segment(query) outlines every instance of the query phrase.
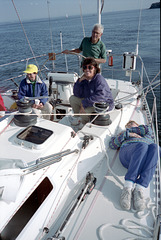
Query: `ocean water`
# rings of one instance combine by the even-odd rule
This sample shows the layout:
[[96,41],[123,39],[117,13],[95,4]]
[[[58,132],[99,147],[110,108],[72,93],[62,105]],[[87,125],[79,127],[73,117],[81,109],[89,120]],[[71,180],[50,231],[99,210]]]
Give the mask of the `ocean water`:
[[[1,55],[0,62],[0,92],[15,87],[14,83],[10,80],[5,80],[23,73],[26,65],[25,61],[17,64],[2,66],[4,64],[15,61],[32,57],[32,52],[37,56],[50,52],[61,53],[61,48],[60,31],[62,34],[62,45],[63,49],[70,49],[79,47],[81,41],[84,35],[80,16],[70,16],[67,18],[63,18],[45,19],[23,22],[23,26],[28,39],[27,40],[19,22],[15,23],[0,23],[0,51]],[[125,52],[135,52],[138,34],[139,17],[140,13],[139,9],[130,11],[125,11],[105,13],[102,14],[102,23],[104,26],[104,32],[101,40],[105,43],[107,49],[112,49],[114,56],[114,67],[120,60],[118,54],[122,55]],[[139,35],[138,44],[139,42],[139,54],[142,58],[150,81],[156,76],[160,70],[160,9],[142,10]],[[87,15],[82,17],[86,36],[91,36],[91,30],[93,26],[97,21],[97,15]],[[57,55],[55,63],[55,71],[66,71],[65,59],[64,55]],[[69,67],[74,65],[74,71],[79,72],[78,71],[78,64],[77,57],[69,55],[67,57],[69,71],[73,71],[73,68]],[[160,86],[154,90],[157,97],[158,118],[159,124],[159,130],[161,125],[160,106]],[[40,69],[44,63],[49,69],[53,68],[51,62],[47,62],[47,56],[43,59],[39,58],[37,63]],[[111,73],[107,73],[107,63],[102,65],[102,75],[106,74],[110,76]],[[13,80],[19,84],[23,77]],[[149,103],[151,106],[151,97],[149,96]],[[35,63],[35,61],[31,59],[30,63]],[[119,77],[119,73],[116,73],[116,78]],[[45,74],[41,77],[46,78]],[[111,74],[115,74],[113,70]]]

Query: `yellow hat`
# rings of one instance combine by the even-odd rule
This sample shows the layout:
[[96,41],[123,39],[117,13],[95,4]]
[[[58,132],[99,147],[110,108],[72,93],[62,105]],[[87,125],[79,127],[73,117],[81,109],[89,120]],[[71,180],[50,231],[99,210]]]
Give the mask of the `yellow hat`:
[[29,64],[24,72],[27,73],[37,73],[38,71],[38,70],[37,66],[33,64]]

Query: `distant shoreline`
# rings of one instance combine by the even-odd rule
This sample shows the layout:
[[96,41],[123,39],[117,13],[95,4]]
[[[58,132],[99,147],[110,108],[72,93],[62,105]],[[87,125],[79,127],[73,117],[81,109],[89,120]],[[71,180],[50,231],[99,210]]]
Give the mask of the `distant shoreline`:
[[160,2],[155,2],[157,3],[152,3],[149,9],[161,8],[160,7]]
[[[23,23],[29,23],[36,22],[45,21],[49,21],[49,19],[45,17],[45,19],[43,16],[42,18],[38,18],[26,19],[23,20]],[[69,18],[67,18],[63,16],[55,17],[51,18],[52,21],[60,19],[64,19],[64,18],[68,20],[69,19],[73,18],[77,17],[75,18],[80,18],[80,15],[76,14],[78,15],[72,15],[67,17]],[[19,24],[19,20],[10,20],[8,21],[7,21],[3,22],[5,21],[0,22],[0,26],[8,25],[9,23],[9,25],[12,24]],[[115,11],[103,12],[102,17],[105,14],[109,14],[113,13],[122,12],[137,11],[141,9],[129,9],[131,10],[127,10]],[[98,16],[97,15],[92,13],[90,14],[85,14],[84,17],[96,15],[94,16]],[[143,10],[155,9],[152,7],[151,9],[151,7],[149,8],[144,8]],[[156,7],[159,8],[161,7]],[[160,2],[159,3],[160,5]]]

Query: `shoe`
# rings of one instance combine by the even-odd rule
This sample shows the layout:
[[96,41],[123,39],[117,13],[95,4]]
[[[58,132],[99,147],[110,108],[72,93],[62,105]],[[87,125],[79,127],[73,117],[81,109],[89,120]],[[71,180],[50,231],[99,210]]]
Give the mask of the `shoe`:
[[120,203],[121,207],[125,210],[130,210],[131,206],[132,189],[130,188],[124,187],[122,190],[120,198]]
[[142,189],[137,189],[135,188],[133,192],[134,196],[134,208],[138,211],[143,211],[145,208],[145,201],[143,191]]

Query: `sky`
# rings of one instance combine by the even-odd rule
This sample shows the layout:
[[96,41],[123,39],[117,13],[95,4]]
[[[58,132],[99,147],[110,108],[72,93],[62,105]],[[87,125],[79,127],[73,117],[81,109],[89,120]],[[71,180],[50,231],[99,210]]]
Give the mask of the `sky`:
[[[64,16],[68,15],[69,17],[73,15],[80,15],[80,8],[82,11],[82,15],[91,14],[97,12],[97,0],[0,0],[0,23],[13,21],[18,21],[18,16],[17,18],[16,12],[14,8],[13,3],[14,2],[19,15],[22,21],[35,19],[46,18],[50,15],[51,18]],[[144,9],[150,7],[152,3],[160,1],[158,0],[104,0],[104,7],[103,12],[129,10],[140,9],[140,5]]]

